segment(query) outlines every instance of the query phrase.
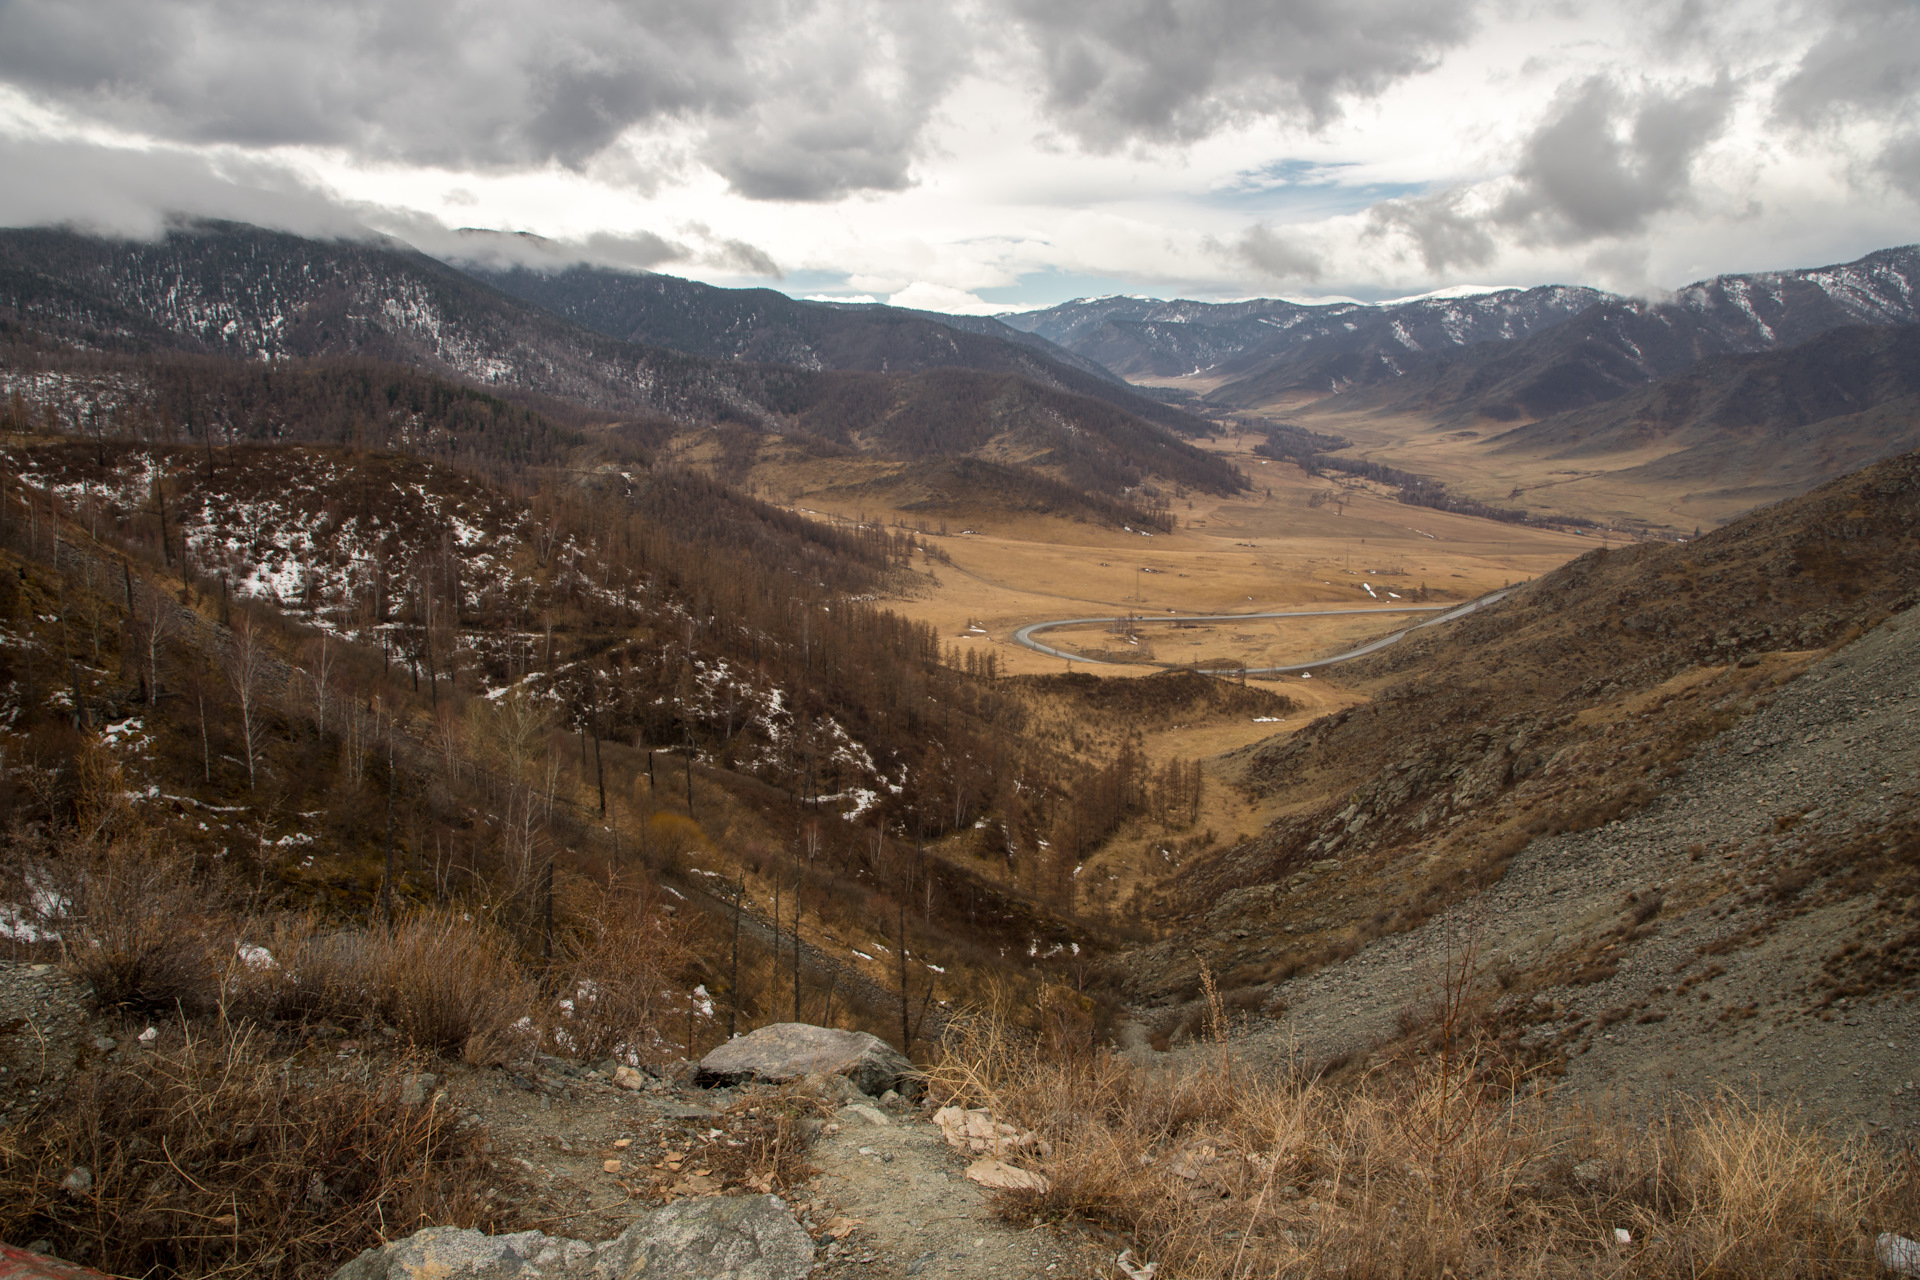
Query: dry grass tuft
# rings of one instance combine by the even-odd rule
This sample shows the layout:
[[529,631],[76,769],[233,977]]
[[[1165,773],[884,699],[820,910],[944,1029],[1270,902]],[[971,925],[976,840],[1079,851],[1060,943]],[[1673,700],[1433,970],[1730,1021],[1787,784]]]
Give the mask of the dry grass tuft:
[[1166,1277],[1317,1276],[1685,1277],[1876,1276],[1875,1233],[1910,1226],[1920,1210],[1920,1172],[1911,1156],[1834,1138],[1779,1109],[1760,1110],[1731,1099],[1687,1106],[1647,1126],[1601,1118],[1513,1075],[1502,1078],[1469,1048],[1447,1059],[1419,1060],[1340,1089],[1308,1076],[1250,1072],[1216,1044],[1183,1068],[1153,1068],[1103,1049],[1057,1058],[1018,1038],[1005,1021],[989,1013],[959,1020],[929,1078],[934,1100],[981,1107],[1048,1140],[1050,1154],[1020,1157],[1052,1183],[1046,1194],[1006,1194],[1001,1212],[1016,1221],[1084,1221],[1121,1234]]
[[327,930],[312,916],[294,916],[263,923],[256,930],[258,941],[235,949],[224,977],[231,1008],[275,1021],[333,1020],[350,1025],[381,1021],[393,1027],[416,1049],[485,1065],[504,1060],[517,1044],[533,1039],[532,1018],[538,1004],[534,987],[515,958],[510,941],[483,922],[450,911],[428,910],[405,916],[391,925]]
[[0,1138],[0,1236],[17,1242],[45,1237],[60,1256],[119,1275],[322,1277],[356,1251],[428,1223],[491,1224],[480,1190],[487,1172],[476,1135],[457,1129],[457,1116],[430,1103],[409,1105],[400,1099],[409,1063],[385,1067],[310,1065],[277,1053],[260,1032],[221,1027],[203,1036],[171,1030],[154,1050],[84,1069],[61,1099],[51,1099]]

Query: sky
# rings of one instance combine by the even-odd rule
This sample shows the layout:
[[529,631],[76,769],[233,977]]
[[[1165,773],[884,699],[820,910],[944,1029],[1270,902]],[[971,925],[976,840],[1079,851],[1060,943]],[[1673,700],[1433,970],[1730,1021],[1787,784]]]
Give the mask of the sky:
[[222,216],[314,235],[391,234],[432,254],[555,265],[578,261],[824,297],[985,315],[1113,292],[1217,300],[1256,296],[1377,300],[1466,285],[1581,284],[1650,295],[1714,274],[1820,265],[1920,239],[1920,0],[967,0],[0,0],[0,225],[68,224],[150,238],[181,219]]

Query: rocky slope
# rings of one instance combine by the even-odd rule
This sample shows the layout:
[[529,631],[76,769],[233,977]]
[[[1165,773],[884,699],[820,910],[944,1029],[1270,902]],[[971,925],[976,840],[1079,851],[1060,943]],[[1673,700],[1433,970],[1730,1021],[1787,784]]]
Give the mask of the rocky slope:
[[1185,871],[1174,935],[1129,958],[1130,982],[1163,1037],[1193,1025],[1202,962],[1248,1010],[1276,1001],[1321,1017],[1294,1024],[1323,1057],[1338,1057],[1421,1015],[1414,990],[1442,932],[1474,915],[1494,981],[1547,999],[1500,1016],[1554,1022],[1571,1034],[1529,1041],[1543,1056],[1584,1044],[1594,1022],[1645,1018],[1652,1037],[1693,1026],[1675,995],[1750,960],[1753,1016],[1819,1018],[1828,997],[1886,994],[1912,965],[1912,934],[1881,935],[1915,904],[1908,720],[1915,665],[1911,620],[1873,631],[1920,592],[1920,455],[1907,454],[1756,514],[1696,543],[1590,554],[1451,629],[1366,660],[1373,701],[1242,755],[1243,785],[1281,801],[1286,814],[1262,837]]
[[1762,1102],[1801,1104],[1816,1118],[1911,1137],[1920,1127],[1920,1010],[1910,988],[1920,965],[1920,749],[1920,609],[1910,609],[1811,666],[1781,662],[1780,676],[1800,670],[1750,714],[1704,743],[1648,807],[1593,829],[1538,839],[1515,856],[1496,885],[1420,929],[1367,944],[1351,957],[1273,987],[1273,1017],[1250,1024],[1236,1048],[1261,1060],[1292,1049],[1322,1062],[1418,1049],[1442,988],[1446,963],[1473,947],[1490,1022],[1508,1050],[1544,1067],[1590,1101],[1652,1111],[1673,1096],[1704,1098],[1726,1089]]

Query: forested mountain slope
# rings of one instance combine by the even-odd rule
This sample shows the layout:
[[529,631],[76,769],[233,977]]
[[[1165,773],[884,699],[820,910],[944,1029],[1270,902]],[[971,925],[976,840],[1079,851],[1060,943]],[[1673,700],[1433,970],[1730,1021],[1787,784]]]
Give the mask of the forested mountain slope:
[[[639,420],[641,436],[733,422],[763,433],[801,433],[910,458],[968,454],[995,440],[997,453],[1114,497],[1150,478],[1222,493],[1244,483],[1231,467],[1107,400],[1036,383],[1016,374],[947,369],[903,379],[702,357],[609,339],[398,245],[310,241],[231,223],[177,229],[159,242],[108,241],[58,229],[0,231],[0,314],[13,365],[24,373],[90,365],[104,371],[161,351],[247,362],[355,358],[411,365],[578,423]],[[1108,395],[1111,384],[1067,369],[1057,377]],[[1164,418],[1175,411],[1140,399],[1138,405]]]
[[809,369],[910,375],[936,368],[965,368],[990,373],[1012,373],[1048,387],[1098,398],[1185,435],[1205,430],[1204,421],[1135,392],[1103,366],[992,318],[939,315],[875,304],[861,305],[798,301],[771,289],[725,289],[664,275],[633,273],[583,266],[548,273],[527,268],[488,269],[468,264],[463,269],[510,295],[534,303],[591,330],[615,338],[717,359],[789,365]]

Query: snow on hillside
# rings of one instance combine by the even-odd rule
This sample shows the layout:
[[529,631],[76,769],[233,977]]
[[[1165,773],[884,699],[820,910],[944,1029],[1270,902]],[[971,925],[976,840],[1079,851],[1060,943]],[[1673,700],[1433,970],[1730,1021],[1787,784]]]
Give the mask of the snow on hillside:
[[[0,461],[33,488],[53,494],[81,523],[108,530],[156,516],[156,483],[166,462],[165,509],[170,545],[207,589],[266,603],[317,631],[369,645],[425,678],[435,671],[493,699],[512,688],[552,703],[569,730],[581,728],[591,680],[616,707],[672,700],[674,714],[714,728],[734,746],[729,766],[770,779],[790,777],[796,749],[808,753],[852,819],[883,789],[898,793],[866,747],[832,716],[815,714],[799,725],[790,692],[725,659],[685,654],[679,645],[631,641],[602,651],[594,664],[567,658],[549,630],[556,616],[577,619],[583,602],[629,621],[634,634],[679,633],[688,615],[680,603],[602,563],[572,538],[544,529],[526,504],[451,468],[414,458],[280,447],[215,450],[213,481],[193,450],[119,449],[102,471],[90,445],[77,441],[62,449],[0,447]],[[691,678],[677,685],[661,675],[683,662]]]

